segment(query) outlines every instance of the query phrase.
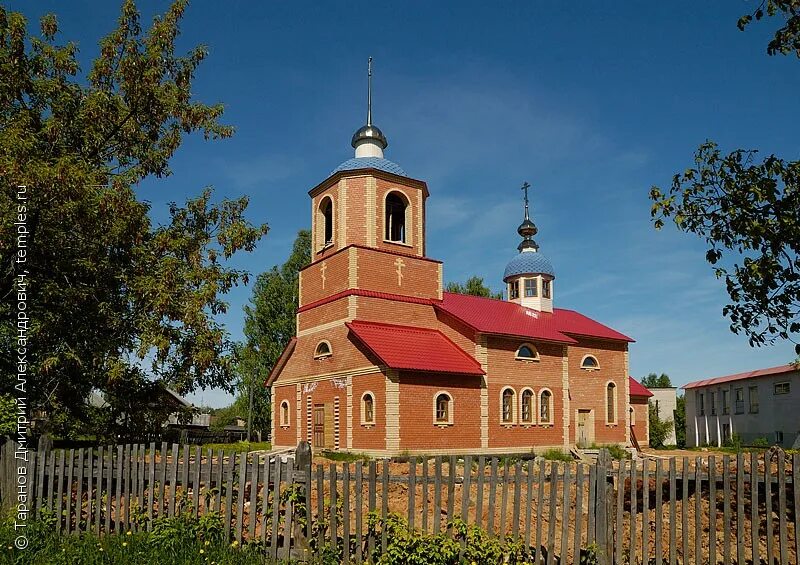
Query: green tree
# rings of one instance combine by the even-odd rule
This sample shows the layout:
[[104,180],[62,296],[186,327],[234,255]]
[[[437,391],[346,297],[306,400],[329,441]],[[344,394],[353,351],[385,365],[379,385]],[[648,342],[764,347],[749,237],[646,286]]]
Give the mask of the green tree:
[[649,403],[648,409],[649,413],[649,447],[658,448],[664,447],[666,439],[673,428],[673,422],[668,420],[662,420],[659,416],[655,403]]
[[[752,347],[774,343],[778,340],[789,340],[795,343],[795,351],[800,354],[797,336],[800,332],[800,160],[782,160],[773,154],[759,161],[756,150],[738,149],[724,155],[713,141],[706,141],[696,151],[694,166],[674,176],[670,188],[665,191],[653,186],[650,193],[653,204],[651,213],[656,228],[660,229],[666,220],[671,219],[680,230],[695,234],[704,239],[708,247],[706,259],[713,267],[717,278],[724,279],[730,302],[723,309],[723,315],[729,318],[731,332],[746,334]],[[784,25],[777,30],[767,46],[768,56],[793,53],[800,59],[800,0],[764,0],[753,13],[741,17],[737,26],[744,31],[752,22],[768,16],[780,18]]]
[[448,292],[462,294],[478,296],[498,299],[502,299],[503,297],[502,293],[495,293],[488,287],[484,285],[483,277],[472,276],[463,284],[456,282],[448,282],[445,289]]
[[677,447],[686,448],[686,424],[685,395],[679,395],[676,400],[676,409],[674,413],[674,422]]
[[296,334],[296,314],[299,303],[299,271],[311,261],[311,230],[299,230],[290,255],[281,267],[275,266],[257,277],[249,304],[244,307],[245,315],[244,333],[247,339],[239,345],[240,353],[238,367],[240,385],[237,405],[246,415],[249,402],[250,386],[253,391],[253,430],[269,430],[270,420],[270,392],[264,385],[265,380],[289,341]]
[[655,373],[650,373],[645,377],[641,380],[641,384],[647,388],[661,388],[672,387],[671,381],[668,375],[664,373],[658,375]]
[[[227,260],[241,250],[251,251],[268,227],[251,225],[244,217],[247,198],[213,204],[209,188],[182,206],[170,204],[168,221],[155,226],[150,219],[150,204],[137,198],[135,188],[142,180],[170,175],[169,161],[186,135],[199,131],[208,139],[228,138],[234,130],[220,123],[223,105],[207,105],[192,98],[194,73],[207,54],[203,47],[195,47],[182,57],[174,52],[187,0],[178,0],[144,32],[133,0],[124,1],[116,28],[100,41],[100,53],[87,73],[80,73],[74,43],[59,44],[57,19],[50,14],[41,20],[41,35],[30,33],[24,16],[0,7],[0,184],[0,370],[8,375],[17,373],[17,300],[19,275],[26,275],[29,324],[26,356],[30,410],[48,413],[48,424],[61,434],[88,432],[106,436],[125,432],[131,424],[149,425],[161,418],[144,415],[145,400],[156,386],[166,385],[183,394],[205,387],[232,388],[233,346],[217,318],[228,309],[222,297],[234,286],[247,281],[247,272],[227,267]],[[17,220],[28,227],[25,263],[17,263]],[[94,410],[84,402],[92,390],[104,393],[108,406]],[[0,393],[10,392],[11,382],[1,381]]]

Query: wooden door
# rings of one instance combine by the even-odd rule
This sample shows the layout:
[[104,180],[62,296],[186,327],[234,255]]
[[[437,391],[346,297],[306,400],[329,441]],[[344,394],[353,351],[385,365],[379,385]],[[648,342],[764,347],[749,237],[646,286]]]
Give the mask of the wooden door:
[[579,448],[585,448],[590,446],[594,438],[591,414],[591,410],[578,410],[577,419],[577,432],[576,443]]
[[325,447],[325,409],[324,405],[320,404],[314,406],[313,417],[313,448],[321,448]]

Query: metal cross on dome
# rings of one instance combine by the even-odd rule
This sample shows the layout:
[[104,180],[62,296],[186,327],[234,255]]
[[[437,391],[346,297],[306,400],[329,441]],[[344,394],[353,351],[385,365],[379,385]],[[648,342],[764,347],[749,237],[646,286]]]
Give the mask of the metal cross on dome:
[[520,189],[524,191],[525,214],[525,219],[529,218],[528,210],[529,206],[528,191],[531,185],[526,181],[525,181]]

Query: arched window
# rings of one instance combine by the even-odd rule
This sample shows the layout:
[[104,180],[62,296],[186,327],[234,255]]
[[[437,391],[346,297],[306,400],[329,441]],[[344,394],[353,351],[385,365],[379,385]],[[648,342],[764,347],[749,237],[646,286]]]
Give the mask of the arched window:
[[385,238],[387,241],[406,243],[406,214],[407,202],[403,196],[396,192],[392,192],[387,195],[385,202]]
[[447,392],[440,392],[435,395],[434,400],[434,422],[437,424],[452,424],[453,420],[453,413],[452,398]]
[[533,423],[534,406],[533,391],[529,389],[525,389],[522,393],[521,398],[521,423]]
[[365,392],[362,397],[361,423],[364,425],[368,425],[375,424],[375,404],[374,395],[370,392]]
[[290,416],[289,412],[290,408],[288,400],[281,401],[280,410],[280,423],[281,427],[288,427],[290,424]]
[[314,356],[317,359],[329,357],[332,355],[332,351],[330,343],[324,340],[317,344],[315,351]]
[[502,423],[514,423],[514,401],[515,393],[513,389],[509,388],[505,388],[501,394],[501,419]]
[[607,398],[607,423],[616,423],[616,385],[613,383],[608,383],[606,392]]
[[323,238],[322,245],[324,246],[333,243],[333,203],[331,197],[325,197],[320,204],[320,210],[323,226]]
[[542,390],[540,397],[540,423],[547,424],[552,423],[552,393],[548,390]]
[[516,352],[515,357],[518,360],[539,360],[539,356],[538,352],[534,346],[530,344],[522,344]]
[[599,369],[599,363],[597,359],[592,355],[585,355],[581,362],[581,369],[594,370]]

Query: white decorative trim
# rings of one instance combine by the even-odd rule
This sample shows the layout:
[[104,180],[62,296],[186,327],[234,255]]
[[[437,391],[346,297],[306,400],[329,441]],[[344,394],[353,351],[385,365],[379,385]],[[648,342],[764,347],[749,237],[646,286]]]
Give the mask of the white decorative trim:
[[306,440],[310,445],[312,441],[312,397],[310,394],[306,396]]
[[375,177],[367,176],[365,184],[366,196],[365,200],[366,210],[365,218],[366,222],[366,234],[367,240],[366,242],[368,247],[375,247],[376,243],[377,217],[377,183]]
[[487,449],[489,445],[489,408],[488,385],[488,353],[487,338],[485,334],[479,334],[476,339],[475,356],[485,374],[481,378],[480,401],[480,436],[482,449]]
[[354,247],[350,247],[348,250],[348,264],[349,268],[348,273],[348,287],[352,289],[358,288],[358,248]]
[[[605,421],[606,425],[617,425],[619,417],[618,402],[618,386],[612,379],[605,382],[604,391],[604,403]],[[609,385],[613,386],[613,392],[614,418],[611,420],[608,409],[608,393]]]
[[400,410],[399,373],[395,370],[387,370],[385,380],[385,406],[384,411],[385,415],[386,443],[387,450],[399,449],[400,445]]
[[298,382],[296,385],[296,412],[295,416],[296,426],[296,438],[295,443],[299,444],[302,438],[301,432],[301,428],[302,404],[302,395],[301,386]]
[[[562,404],[563,414],[562,418],[563,440],[564,448],[567,450],[572,443],[571,436],[571,416],[570,391],[568,346],[564,345],[562,349]],[[577,427],[575,433],[577,443]]]
[[[347,226],[346,222],[348,213],[347,190],[347,183],[346,179],[341,179],[338,184],[339,186],[339,197],[340,201],[339,208],[340,213],[339,216],[339,227],[338,234],[339,248],[344,248],[347,244]],[[335,231],[334,236],[338,235]]]
[[[625,401],[627,405],[630,405],[630,379],[627,377],[630,375],[629,368],[629,354],[626,343],[624,354],[624,381]],[[631,445],[631,438],[630,423],[628,420],[625,427],[625,439],[626,445]],[[647,433],[649,445],[649,417],[645,417],[648,429]]]
[[307,375],[281,381],[280,385],[285,385],[299,383],[309,383],[317,381],[329,380],[335,378],[345,378],[349,376],[359,376],[381,372],[382,368],[374,365],[353,369],[346,371],[341,371],[317,374],[318,375]]
[[[432,418],[433,424],[436,426],[444,426],[453,425],[454,421],[454,403],[452,394],[445,390],[436,391],[433,396],[432,409],[433,407]],[[448,397],[448,417],[447,421],[441,421],[437,420],[437,403],[438,397],[443,394]]]
[[334,399],[334,450],[338,451],[340,447],[340,401],[337,395]]
[[347,409],[346,416],[347,427],[346,434],[346,441],[347,449],[352,449],[353,441],[353,395],[352,376],[347,376],[347,385],[346,392],[347,396],[346,411]]

